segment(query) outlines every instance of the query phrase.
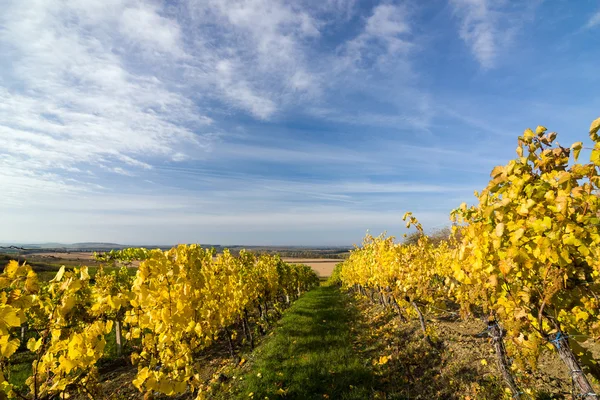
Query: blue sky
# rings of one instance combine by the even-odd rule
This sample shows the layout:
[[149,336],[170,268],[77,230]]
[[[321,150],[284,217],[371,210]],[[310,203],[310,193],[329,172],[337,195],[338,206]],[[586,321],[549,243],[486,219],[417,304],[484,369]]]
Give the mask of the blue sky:
[[588,124],[600,115],[600,2],[594,1],[435,0],[431,1],[273,0],[192,0],[170,1],[128,0],[4,0],[0,23],[0,242],[105,241],[138,244],[190,242],[231,244],[346,245],[359,242],[366,232],[403,234],[401,215],[410,210],[430,229],[447,225],[449,211],[464,201],[474,202],[473,191],[484,188],[492,168],[513,158],[518,134],[541,123],[558,132],[561,144],[587,139]]

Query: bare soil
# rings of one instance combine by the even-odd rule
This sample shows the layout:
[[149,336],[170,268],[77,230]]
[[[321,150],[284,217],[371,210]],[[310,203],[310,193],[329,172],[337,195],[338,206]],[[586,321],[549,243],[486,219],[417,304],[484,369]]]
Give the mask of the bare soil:
[[284,262],[285,261],[292,264],[304,264],[310,266],[319,276],[324,278],[330,276],[333,270],[337,264],[343,261],[339,259],[316,259],[288,258],[284,258]]
[[[507,393],[496,363],[496,358],[490,339],[486,335],[477,335],[485,330],[485,324],[477,319],[463,320],[446,313],[425,315],[433,345],[426,343],[415,315],[406,322],[400,321],[396,314],[362,297],[356,297],[355,301],[361,312],[362,318],[357,322],[355,347],[357,351],[366,351],[365,356],[371,359],[384,384],[380,398],[391,399],[510,399],[511,395]],[[524,393],[521,399],[571,399],[574,392],[568,371],[554,350],[544,348],[536,368],[517,369],[514,373],[520,388]],[[598,359],[600,345],[590,340],[581,344]],[[588,371],[587,377],[591,378],[597,393],[600,389],[595,373]]]

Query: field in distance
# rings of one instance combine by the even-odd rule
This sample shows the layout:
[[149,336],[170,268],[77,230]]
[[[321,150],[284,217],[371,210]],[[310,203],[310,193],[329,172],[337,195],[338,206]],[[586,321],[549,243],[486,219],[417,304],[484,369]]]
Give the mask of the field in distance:
[[286,257],[282,259],[288,263],[303,264],[308,265],[321,277],[329,277],[337,264],[344,260],[338,259],[316,259],[290,258]]
[[[56,267],[61,265],[74,266],[82,265],[95,266],[98,264],[93,257],[93,252],[55,252],[41,251],[41,252],[31,253],[21,256],[24,259],[33,265],[40,264]],[[334,269],[335,265],[343,261],[343,258],[315,258],[309,257],[305,258],[287,257],[282,257],[284,261],[289,263],[309,265],[320,277],[329,277]]]

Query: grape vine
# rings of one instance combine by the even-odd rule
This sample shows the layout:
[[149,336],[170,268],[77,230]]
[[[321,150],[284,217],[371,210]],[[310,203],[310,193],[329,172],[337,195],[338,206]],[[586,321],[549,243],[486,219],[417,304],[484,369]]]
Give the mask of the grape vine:
[[[273,307],[311,288],[319,282],[317,275],[307,266],[284,263],[278,256],[258,255],[243,251],[236,258],[226,250],[220,255],[196,245],[181,245],[167,251],[140,249],[129,249],[97,255],[97,259],[112,265],[116,263],[129,265],[135,261],[140,262],[135,277],[131,276],[127,267],[109,271],[101,267],[92,280],[86,266],[69,270],[63,266],[49,283],[41,283],[30,266],[11,261],[0,276],[0,398],[44,399],[78,392],[92,398],[99,392],[97,362],[104,357],[109,336],[115,329],[117,352],[120,357],[124,342],[132,342],[131,361],[137,367],[137,374],[132,383],[141,391],[147,393],[157,392],[170,395],[188,392],[198,393],[199,399],[206,383],[200,376],[201,369],[196,356],[208,346],[224,336],[229,339],[236,334],[234,324],[242,320],[245,334],[250,335],[248,313],[259,307]],[[28,352],[33,356],[32,375],[27,379],[28,391],[15,387],[11,382],[11,361],[16,352]],[[25,342],[22,330],[26,325],[31,337]]]
[[[339,272],[339,279],[344,286],[357,289],[364,294],[381,296],[382,303],[409,309],[411,304],[425,327],[419,307],[443,309],[449,304],[459,305],[463,318],[477,315],[486,319],[490,336],[495,344],[500,370],[514,397],[519,398],[522,393],[511,373],[515,367],[536,366],[541,349],[545,346],[554,347],[567,368],[581,397],[594,399],[596,395],[584,372],[597,370],[597,363],[579,342],[583,339],[600,337],[600,199],[599,195],[600,139],[598,118],[590,127],[590,138],[594,141],[589,164],[577,163],[584,143],[578,142],[569,147],[562,147],[556,142],[557,134],[541,126],[534,131],[528,129],[518,138],[517,157],[506,165],[494,168],[488,186],[476,195],[479,204],[469,207],[464,203],[450,214],[454,224],[452,237],[436,246],[431,243],[416,219],[408,212],[404,217],[408,227],[412,225],[421,233],[417,242],[406,245],[395,243],[393,238],[367,236],[361,247],[354,250]],[[508,356],[515,359],[515,366],[509,365]]]

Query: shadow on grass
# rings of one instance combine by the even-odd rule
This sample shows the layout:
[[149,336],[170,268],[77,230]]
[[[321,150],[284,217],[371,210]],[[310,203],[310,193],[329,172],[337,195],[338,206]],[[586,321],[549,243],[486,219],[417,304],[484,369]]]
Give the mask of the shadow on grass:
[[285,397],[287,399],[364,399],[372,397],[374,377],[367,361],[361,358],[353,348],[350,324],[358,318],[356,309],[348,306],[346,296],[341,293],[338,288],[322,286],[306,294],[293,305],[284,315],[274,336],[260,349],[255,363],[251,371],[244,378],[245,383],[239,398],[253,397],[257,399]]

